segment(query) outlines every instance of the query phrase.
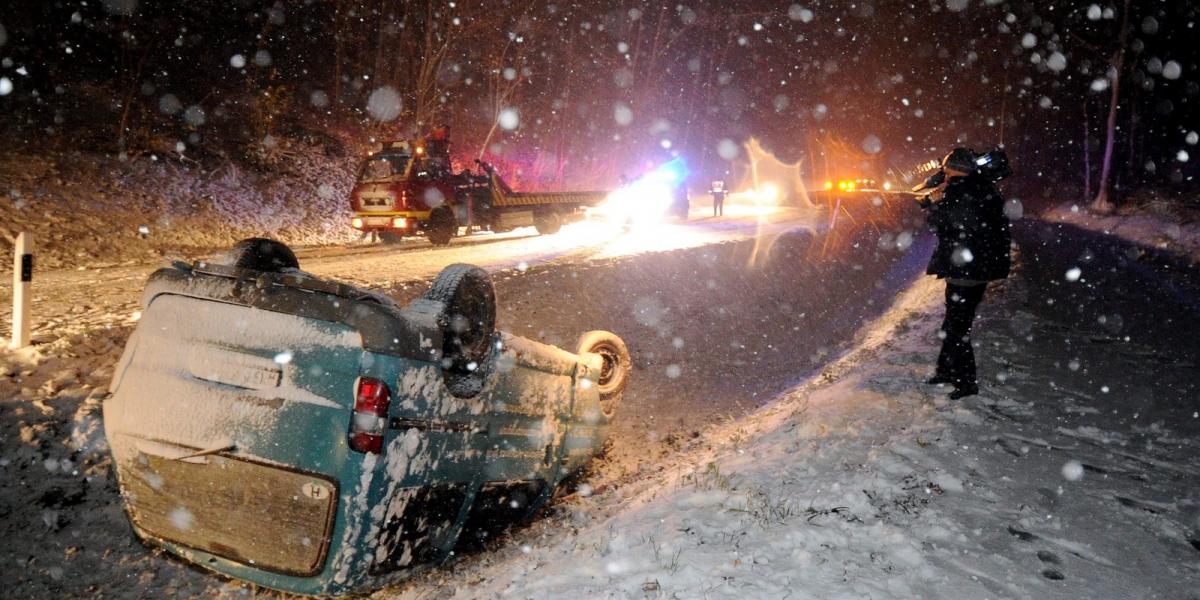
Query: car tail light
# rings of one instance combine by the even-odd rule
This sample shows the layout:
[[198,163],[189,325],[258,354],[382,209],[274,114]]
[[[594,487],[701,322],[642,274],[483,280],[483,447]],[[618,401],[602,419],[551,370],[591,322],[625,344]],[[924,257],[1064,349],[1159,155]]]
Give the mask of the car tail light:
[[357,382],[354,408],[349,428],[349,445],[352,450],[363,453],[382,454],[384,437],[388,427],[388,411],[390,403],[390,390],[384,382],[368,377],[360,377]]
[[397,217],[392,219],[392,226],[395,228],[405,228],[407,225],[407,219],[403,217]]
[[354,217],[351,221],[351,227],[358,229],[362,229],[364,224],[363,218]]

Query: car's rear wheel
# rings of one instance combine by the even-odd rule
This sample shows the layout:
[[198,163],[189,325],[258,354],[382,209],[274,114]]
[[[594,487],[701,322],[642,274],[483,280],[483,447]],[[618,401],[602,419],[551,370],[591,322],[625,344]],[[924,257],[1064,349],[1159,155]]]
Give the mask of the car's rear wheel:
[[610,417],[614,415],[620,403],[623,391],[628,382],[632,364],[629,352],[623,340],[615,334],[607,331],[595,330],[586,333],[581,336],[578,347],[578,354],[590,353],[599,355],[602,360],[601,371],[597,379],[597,386],[600,398],[601,409],[605,416]]
[[299,262],[291,249],[281,242],[265,238],[247,238],[236,243],[229,252],[230,263],[239,268],[268,272],[279,272],[286,269],[299,269]]
[[458,225],[457,220],[452,210],[447,207],[443,206],[434,209],[430,215],[430,222],[426,232],[427,237],[432,244],[436,246],[444,246],[449,244],[451,239],[457,231]]
[[485,363],[490,353],[495,331],[496,303],[494,287],[487,272],[476,266],[464,264],[454,264],[447,267],[437,276],[423,298],[441,303],[443,307],[438,319],[443,335],[442,364],[451,392],[460,397],[472,396],[481,391]]

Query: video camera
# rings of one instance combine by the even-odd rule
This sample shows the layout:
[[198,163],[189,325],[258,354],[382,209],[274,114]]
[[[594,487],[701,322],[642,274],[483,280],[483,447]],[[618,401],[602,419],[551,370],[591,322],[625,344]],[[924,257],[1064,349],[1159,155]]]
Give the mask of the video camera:
[[[1006,153],[1002,148],[997,148],[971,158],[975,168],[967,174],[976,173],[994,183],[1006,178],[1012,174]],[[916,193],[935,188],[942,184],[946,178],[944,168],[939,168],[922,183],[912,188],[912,192]]]
[[997,148],[980,155],[975,160],[978,173],[994,183],[999,181],[1011,175],[1012,173],[1007,157],[1006,152],[1001,148]]

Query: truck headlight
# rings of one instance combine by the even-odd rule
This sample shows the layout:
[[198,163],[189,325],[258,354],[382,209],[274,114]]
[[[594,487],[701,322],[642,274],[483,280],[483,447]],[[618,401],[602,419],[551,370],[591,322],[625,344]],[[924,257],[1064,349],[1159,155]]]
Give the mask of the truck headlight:
[[362,218],[355,217],[351,219],[351,227],[358,229],[362,229],[364,225],[364,222]]
[[407,219],[403,217],[397,217],[392,219],[392,226],[395,228],[407,228]]

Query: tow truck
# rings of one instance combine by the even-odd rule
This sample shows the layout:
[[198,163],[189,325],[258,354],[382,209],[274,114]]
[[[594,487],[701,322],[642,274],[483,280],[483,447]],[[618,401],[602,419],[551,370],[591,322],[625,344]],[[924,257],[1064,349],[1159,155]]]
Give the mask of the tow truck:
[[475,231],[505,232],[520,227],[534,226],[540,234],[554,234],[566,223],[582,219],[587,208],[601,203],[608,193],[600,191],[515,192],[500,176],[492,165],[476,159],[477,172],[466,169],[455,174],[451,161],[449,140],[444,130],[436,130],[421,140],[390,140],[365,160],[351,194],[352,227],[367,234],[373,234],[386,243],[395,243],[407,236],[422,234],[435,246],[445,245],[465,227],[467,233]]

